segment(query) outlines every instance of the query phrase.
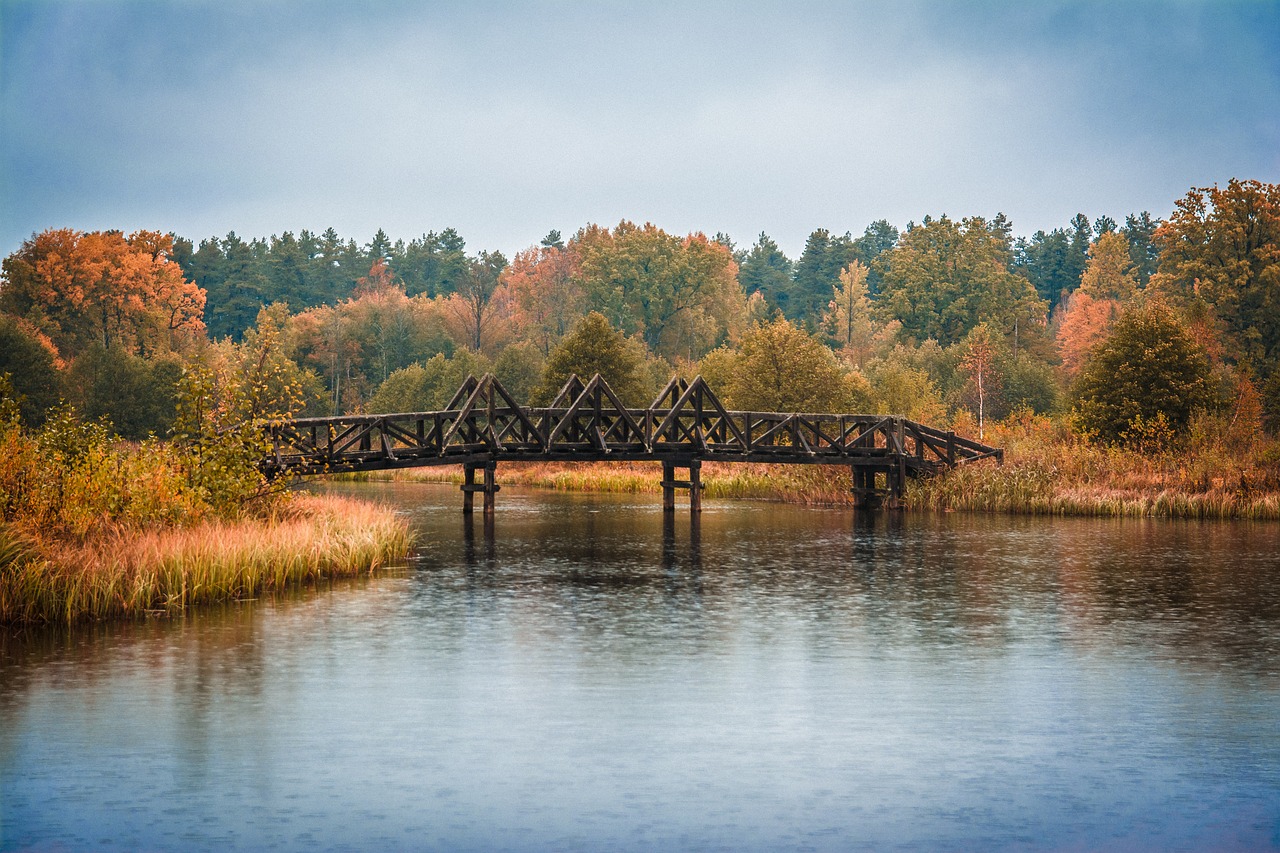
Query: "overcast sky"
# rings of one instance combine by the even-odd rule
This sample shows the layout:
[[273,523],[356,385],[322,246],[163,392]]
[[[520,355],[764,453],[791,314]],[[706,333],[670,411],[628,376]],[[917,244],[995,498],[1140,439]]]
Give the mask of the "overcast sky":
[[766,231],[794,258],[814,227],[858,234],[876,218],[901,226],[927,215],[1009,215],[1018,234],[1064,226],[1076,212],[1117,218],[1145,209],[1164,217],[1187,190],[1240,177],[1280,183],[1280,3],[828,3],[142,2],[0,1],[0,254],[47,227],[171,231],[197,240],[234,231],[246,237],[329,228],[365,244],[378,228],[404,239],[453,226],[471,249],[524,249],[555,228],[568,235],[588,222],[650,221],[673,233],[724,231],[744,246]]

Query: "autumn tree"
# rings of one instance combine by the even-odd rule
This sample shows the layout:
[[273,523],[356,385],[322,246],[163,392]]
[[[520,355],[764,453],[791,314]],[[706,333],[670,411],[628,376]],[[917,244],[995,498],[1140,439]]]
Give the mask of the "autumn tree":
[[1121,302],[1128,300],[1136,294],[1138,285],[1129,250],[1128,240],[1120,233],[1113,231],[1101,234],[1089,249],[1087,263],[1081,278],[1080,289],[1097,299],[1111,299]]
[[867,281],[869,269],[856,259],[840,272],[838,285],[833,288],[833,297],[823,318],[823,327],[840,348],[847,352],[854,363],[861,368],[870,355],[876,338],[877,326],[872,317],[872,305],[868,295]]
[[[514,334],[518,339],[533,343],[545,359],[556,344],[585,313],[587,297],[580,284],[578,255],[574,245],[567,246],[551,244],[528,249],[515,255],[510,266],[503,271],[501,287],[506,290],[505,300],[511,309]],[[559,232],[554,232],[555,240],[559,241]]]
[[870,411],[903,416],[924,423],[936,425],[946,422],[947,410],[938,386],[925,370],[913,366],[904,358],[886,357],[872,360],[867,364],[867,377],[872,390],[872,401]]
[[1127,302],[1133,299],[1137,292],[1137,278],[1130,253],[1128,241],[1122,234],[1112,231],[1101,234],[1090,249],[1086,267],[1082,275],[1080,287],[1064,301],[1056,335],[1064,370],[1068,377],[1075,377],[1090,352],[1105,336]]
[[977,405],[977,415],[980,440],[984,438],[985,415],[988,397],[999,389],[1001,377],[998,367],[1000,352],[999,337],[984,323],[973,328],[961,344],[961,355],[959,366],[968,376]]
[[1108,443],[1151,446],[1185,430],[1195,409],[1214,403],[1208,358],[1173,312],[1158,302],[1130,308],[1119,318],[1107,339],[1094,350],[1076,383],[1076,425],[1084,431]]
[[480,376],[492,371],[493,364],[482,355],[466,349],[458,349],[451,357],[439,352],[423,363],[414,363],[395,371],[377,388],[368,401],[368,410],[380,413],[438,411],[443,409],[469,376]]
[[447,330],[449,324],[438,301],[422,297],[409,298],[397,286],[374,290],[331,306],[313,308],[293,316],[287,325],[288,339],[294,342],[298,359],[319,372],[328,388],[330,413],[337,414],[362,409],[369,394],[395,371],[417,361],[425,361],[438,352],[453,353],[455,345]]
[[643,342],[628,338],[620,331],[614,328],[602,314],[592,311],[578,322],[572,332],[560,341],[547,360],[540,385],[533,400],[540,405],[548,404],[572,374],[586,381],[598,372],[606,380],[625,404],[638,407],[647,405],[657,390],[645,369],[646,354]]
[[1202,301],[1210,307],[1223,324],[1230,356],[1250,363],[1264,376],[1280,368],[1280,185],[1232,179],[1226,187],[1194,188],[1176,203],[1174,213],[1154,234],[1162,255],[1158,272],[1150,286],[1183,303]]
[[1083,290],[1070,295],[1062,305],[1061,319],[1057,323],[1056,337],[1062,362],[1062,369],[1068,378],[1073,378],[1077,375],[1093,349],[1104,339],[1122,310],[1119,301],[1106,298],[1098,299]]
[[477,352],[491,350],[497,326],[506,316],[505,306],[494,299],[502,273],[508,263],[501,252],[481,251],[478,256],[469,262],[466,275],[460,281],[455,292],[447,297],[444,303],[446,313],[454,322],[462,345]]
[[120,347],[137,354],[180,349],[203,335],[204,291],[185,279],[179,266],[170,259],[172,237],[142,230],[127,237],[118,232],[81,232],[68,229],[49,229],[24,242],[21,248],[3,261],[3,279],[0,283],[0,309],[27,320],[52,340],[62,357],[70,359],[95,342],[106,348]]

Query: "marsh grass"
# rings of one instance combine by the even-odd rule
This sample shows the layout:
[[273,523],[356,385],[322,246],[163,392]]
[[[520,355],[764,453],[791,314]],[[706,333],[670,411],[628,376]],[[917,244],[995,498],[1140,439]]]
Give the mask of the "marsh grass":
[[1205,430],[1192,436],[1180,446],[1156,454],[1087,443],[1045,418],[1023,418],[999,425],[993,442],[1006,448],[1006,466],[985,463],[956,469],[939,477],[912,483],[906,494],[907,508],[980,511],[1043,515],[1280,520],[1280,454],[1275,443],[1260,437],[1244,445],[1231,445]]
[[245,598],[320,579],[364,573],[403,557],[410,543],[407,524],[385,508],[340,497],[291,494],[270,484],[248,484],[245,501],[220,501],[209,487],[209,471],[197,471],[189,454],[173,444],[154,440],[138,443],[119,441],[102,425],[82,422],[67,412],[32,434],[13,422],[0,422],[0,622],[71,622],[179,613],[194,605]]
[[364,574],[403,558],[410,544],[407,525],[383,507],[334,496],[299,495],[266,518],[203,521],[189,527],[152,529],[120,528],[80,539],[56,538],[37,542],[7,564],[0,564],[0,622],[68,622],[176,614],[198,604],[248,598],[325,578]]
[[[841,466],[795,465],[709,462],[702,465],[701,474],[705,498],[758,500],[817,505],[852,505],[850,471]],[[498,470],[498,483],[566,491],[657,494],[661,492],[661,464],[652,462],[537,463],[503,463]],[[404,481],[460,484],[464,480],[460,465],[412,469],[404,469],[382,476]]]

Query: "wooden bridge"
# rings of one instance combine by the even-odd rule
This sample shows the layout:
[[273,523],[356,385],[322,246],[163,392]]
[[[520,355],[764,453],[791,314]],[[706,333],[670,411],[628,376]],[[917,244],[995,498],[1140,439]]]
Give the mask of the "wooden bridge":
[[[689,490],[691,512],[701,509],[700,464],[705,461],[840,465],[851,468],[856,505],[899,507],[907,478],[927,476],[954,466],[988,458],[1002,462],[1004,451],[897,416],[742,412],[726,410],[701,376],[690,382],[674,377],[647,409],[626,408],[600,374],[585,383],[572,375],[548,407],[527,407],[516,403],[493,375],[469,377],[442,411],[297,419],[268,427],[273,452],[261,464],[268,477],[393,469],[404,467],[462,464],[464,472],[464,512],[472,512],[475,493],[482,493],[486,516],[494,511],[497,462],[661,461],[664,509],[674,509],[676,488]],[[687,479],[676,479],[677,468],[687,472]]]

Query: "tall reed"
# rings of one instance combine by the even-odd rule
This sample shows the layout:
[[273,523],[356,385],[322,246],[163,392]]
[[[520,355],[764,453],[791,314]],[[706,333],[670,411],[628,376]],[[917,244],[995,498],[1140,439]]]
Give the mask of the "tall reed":
[[326,577],[349,576],[369,572],[404,557],[410,544],[406,524],[384,509],[368,503],[338,497],[305,495],[296,497],[286,508],[264,519],[208,520],[190,527],[141,530],[122,528],[111,535],[49,541],[38,554],[30,550],[0,569],[0,622],[68,622],[178,613],[196,604],[245,598]]

